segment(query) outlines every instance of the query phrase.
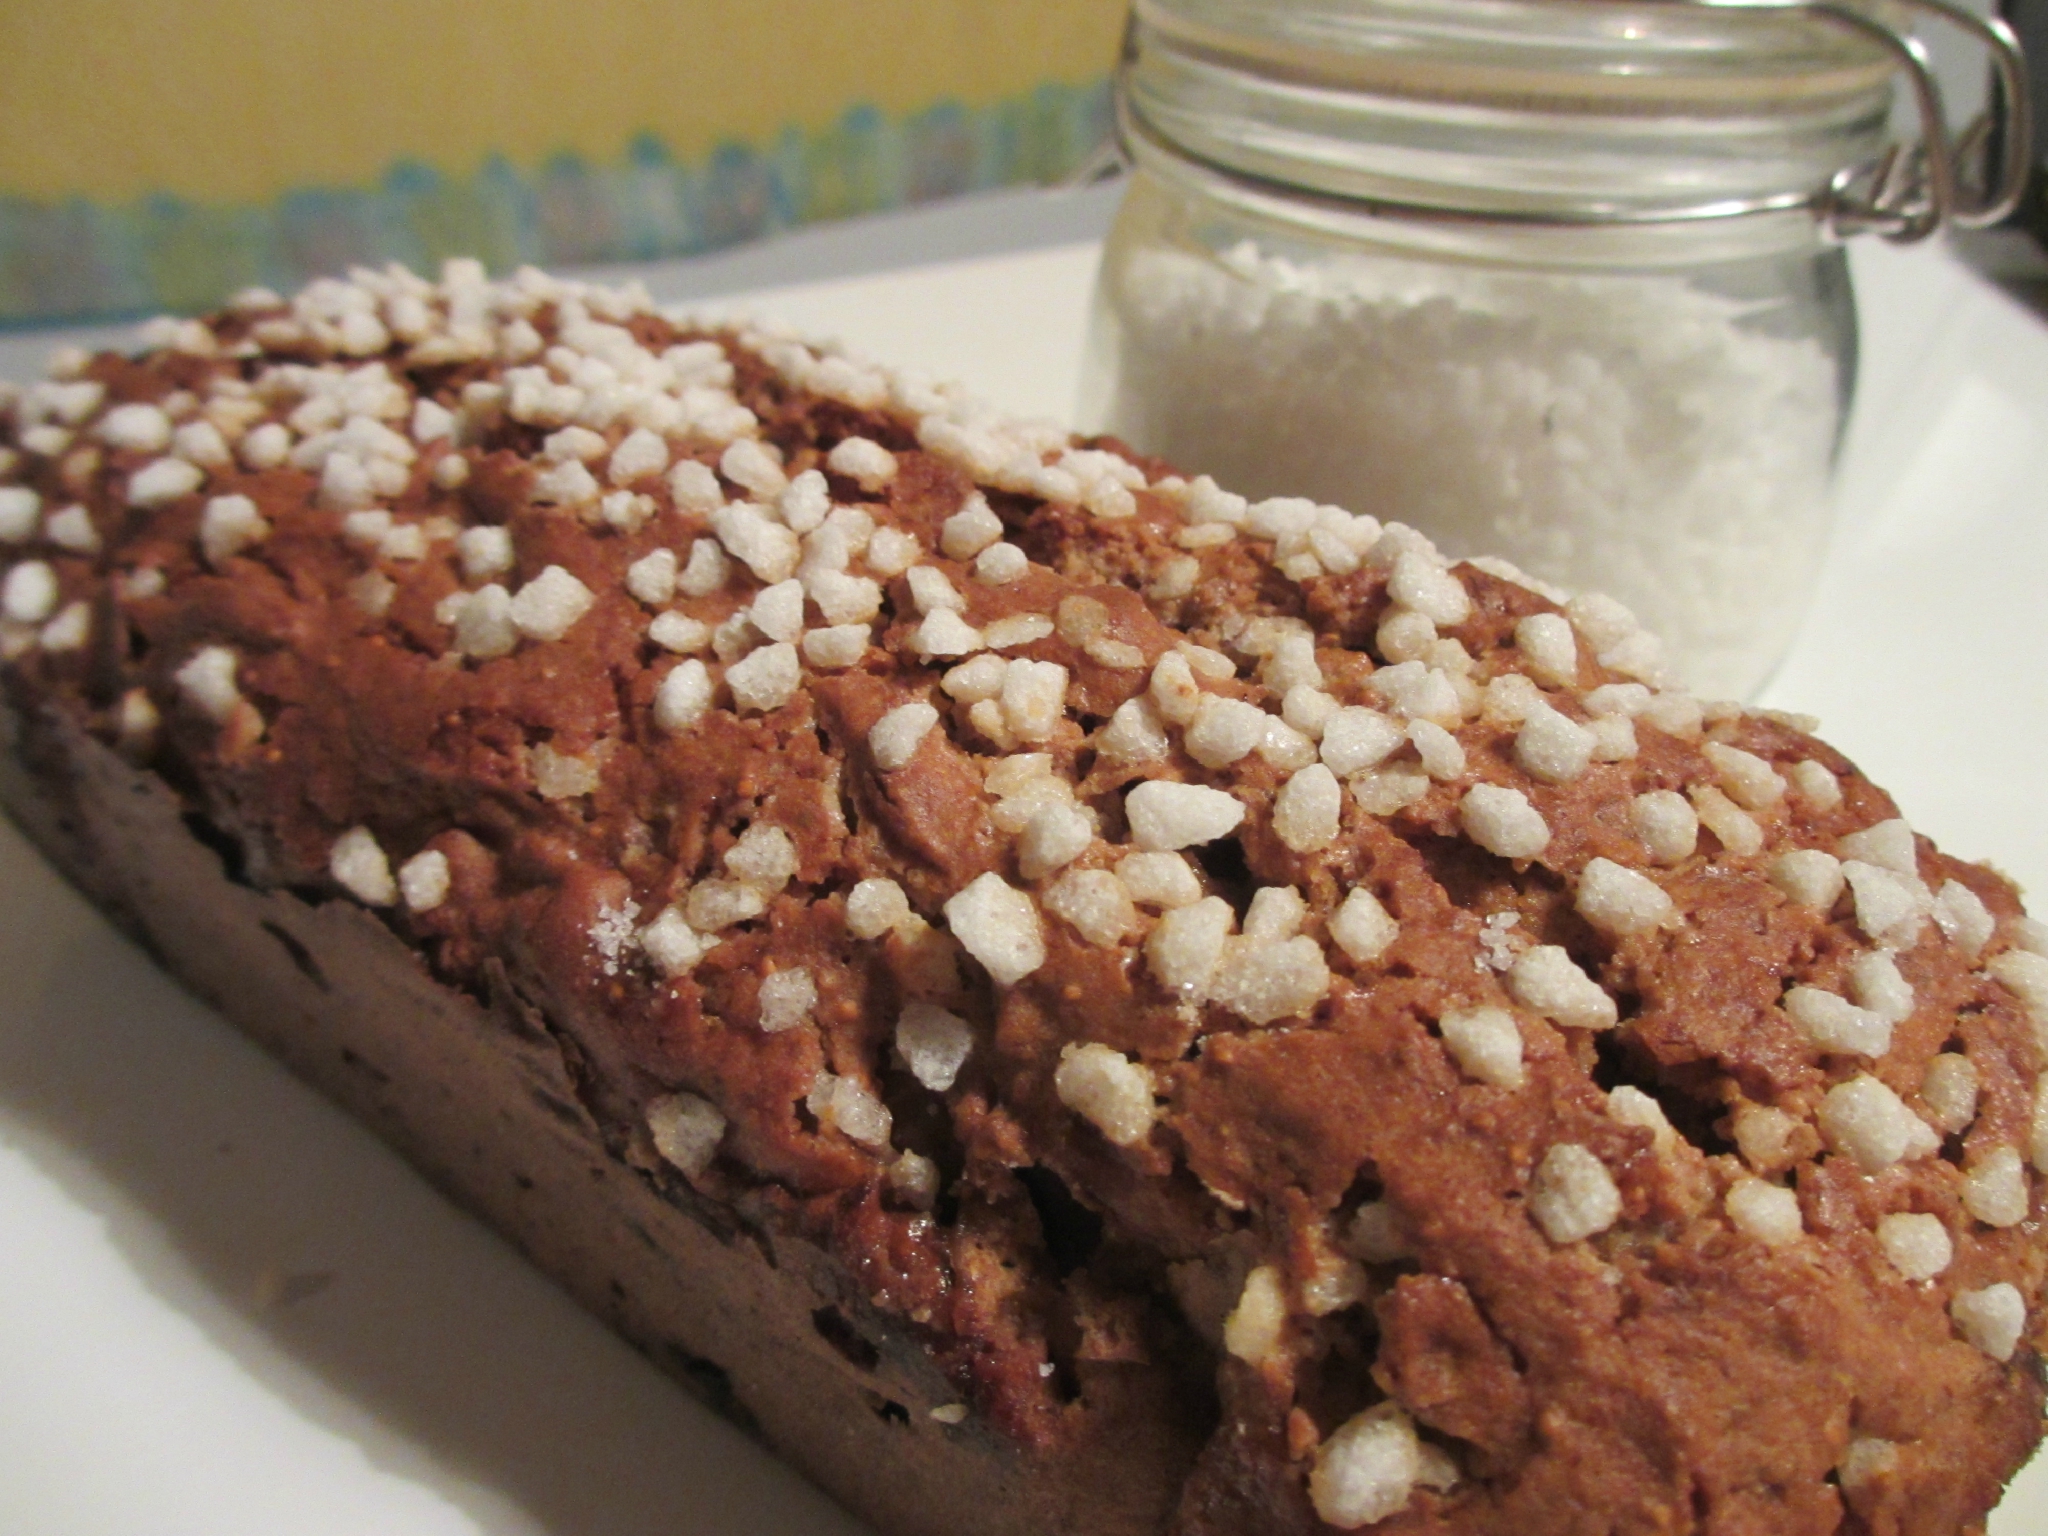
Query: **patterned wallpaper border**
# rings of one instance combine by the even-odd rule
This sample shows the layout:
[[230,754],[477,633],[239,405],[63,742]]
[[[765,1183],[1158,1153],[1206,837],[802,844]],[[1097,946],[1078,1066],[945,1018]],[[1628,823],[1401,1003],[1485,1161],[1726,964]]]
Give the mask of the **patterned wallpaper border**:
[[239,288],[259,283],[286,291],[315,275],[394,260],[428,272],[450,255],[475,255],[496,271],[527,263],[557,265],[695,255],[810,222],[890,209],[1006,185],[1056,182],[1083,165],[1110,130],[1107,80],[1077,86],[1051,84],[980,110],[947,101],[894,121],[873,106],[854,106],[823,133],[788,128],[770,145],[727,143],[696,165],[678,162],[658,135],[644,134],[608,165],[569,154],[524,170],[496,156],[465,177],[412,161],[395,164],[375,186],[300,190],[261,205],[208,205],[159,194],[116,206],[0,197],[0,326],[208,309]]

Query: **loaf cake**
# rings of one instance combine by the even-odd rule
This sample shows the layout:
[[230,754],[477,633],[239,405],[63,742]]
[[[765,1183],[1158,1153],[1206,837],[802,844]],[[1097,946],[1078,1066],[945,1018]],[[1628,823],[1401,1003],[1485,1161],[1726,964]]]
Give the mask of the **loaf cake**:
[[704,328],[624,292],[453,263],[435,284],[398,270],[243,297],[212,319],[156,322],[140,356],[61,354],[47,380],[0,396],[0,641],[8,706],[5,803],[49,856],[185,981],[369,1122],[677,1375],[893,1536],[1283,1536],[1329,1529],[1469,1536],[1950,1536],[1975,1531],[2041,1435],[2048,934],[1996,872],[1943,855],[1803,719],[1690,698],[1627,611],[1483,559],[1452,563],[1413,529],[1302,500],[1247,501],[1106,441],[992,416],[957,394],[752,325]]

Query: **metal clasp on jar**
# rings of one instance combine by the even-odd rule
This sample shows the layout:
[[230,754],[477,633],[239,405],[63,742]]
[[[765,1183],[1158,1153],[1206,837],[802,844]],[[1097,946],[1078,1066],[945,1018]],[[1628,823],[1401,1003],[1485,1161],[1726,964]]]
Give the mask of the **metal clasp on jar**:
[[[1806,204],[1837,238],[1872,231],[1897,244],[1922,240],[1949,222],[1968,229],[1995,225],[2013,213],[2026,189],[2032,134],[2031,111],[2023,50],[2011,28],[1997,16],[1983,17],[1946,0],[1899,0],[1903,6],[1960,28],[1983,45],[1992,65],[1993,89],[1986,106],[1959,134],[1950,132],[1943,95],[1926,48],[1915,36],[1891,27],[1853,0],[1648,0],[1652,3],[1723,12],[1800,12],[1869,38],[1887,51],[1908,79],[1921,129],[1915,142],[1889,144],[1875,160],[1840,170],[1819,191],[1745,200],[1723,200],[1650,215],[1657,223],[1783,212]],[[1134,10],[1115,77],[1116,110],[1113,137],[1072,179],[1077,186],[1102,182],[1137,163],[1130,140],[1148,133],[1130,114],[1127,77],[1136,55]],[[1610,213],[1588,217],[1492,214],[1381,206],[1380,211],[1427,218],[1560,226],[1631,220]],[[1259,180],[1205,160],[1205,168],[1229,180]],[[1644,3],[1640,0],[1594,0],[1598,3]]]
[[1898,31],[1854,4],[1839,0],[1676,0],[1724,9],[1759,8],[1801,9],[1874,39],[1892,53],[1913,91],[1921,134],[1915,144],[1893,144],[1871,165],[1846,169],[1833,179],[1817,212],[1840,237],[1871,230],[1902,244],[1927,237],[1948,221],[1966,229],[1995,225],[2013,212],[2025,189],[2032,136],[2025,62],[2017,38],[2002,18],[1979,16],[1946,0],[1903,0],[1908,9],[1945,21],[1971,35],[1986,48],[1993,70],[1993,90],[1986,106],[1959,135],[1951,135],[1940,88],[1924,45],[1909,33]]

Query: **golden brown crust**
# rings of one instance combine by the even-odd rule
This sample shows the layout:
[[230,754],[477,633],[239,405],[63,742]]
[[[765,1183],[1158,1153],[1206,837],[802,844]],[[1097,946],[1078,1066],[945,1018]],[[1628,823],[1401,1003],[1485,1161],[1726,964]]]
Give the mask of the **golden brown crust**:
[[[256,886],[366,901],[452,985],[480,996],[501,976],[571,1047],[579,1106],[611,1155],[678,1202],[829,1253],[848,1292],[918,1343],[988,1424],[1054,1464],[1137,1402],[1164,1403],[1130,1508],[1178,1507],[1178,1531],[1311,1530],[1367,1509],[1385,1531],[1961,1532],[1980,1519],[2040,1433],[2039,1039],[2038,942],[2006,883],[1910,837],[1890,800],[1795,722],[1698,705],[1666,687],[1627,617],[1478,565],[1448,566],[1413,533],[1303,504],[1251,507],[1121,451],[977,417],[945,396],[760,335],[706,337],[602,294],[530,280],[494,290],[466,278],[438,291],[399,280],[225,315],[188,351],[99,360],[11,406],[15,511],[35,501],[7,580],[10,696],[145,761],[230,843]],[[336,315],[366,301],[394,324],[410,299],[429,321],[344,364]],[[920,1004],[948,1066],[899,1029]]]

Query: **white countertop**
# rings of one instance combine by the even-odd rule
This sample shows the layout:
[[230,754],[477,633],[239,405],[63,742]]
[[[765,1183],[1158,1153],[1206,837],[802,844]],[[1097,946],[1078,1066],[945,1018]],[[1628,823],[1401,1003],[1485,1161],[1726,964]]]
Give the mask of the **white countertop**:
[[[485,1230],[444,1203],[387,1150],[158,974],[0,823],[0,1331],[0,1530],[47,1536],[439,1536],[477,1532],[558,1536],[853,1536],[860,1528],[815,1490],[676,1389]],[[1816,610],[1764,703],[1820,715],[1823,732],[1896,796],[1908,818],[1954,853],[1990,860],[2039,894],[2048,879],[2048,325],[1939,249],[1896,251],[1865,243],[1855,251],[1865,339],[1861,397],[1845,460],[1839,534]],[[1070,415],[1094,248],[1084,243],[954,260],[747,294],[747,306],[899,364],[956,377],[1017,413]],[[2048,1459],[2025,1473],[1991,1523],[1990,1536],[2027,1536],[2048,1528]],[[0,376],[20,376],[51,338],[0,339]],[[653,271],[658,289],[706,285],[681,268]]]

